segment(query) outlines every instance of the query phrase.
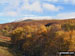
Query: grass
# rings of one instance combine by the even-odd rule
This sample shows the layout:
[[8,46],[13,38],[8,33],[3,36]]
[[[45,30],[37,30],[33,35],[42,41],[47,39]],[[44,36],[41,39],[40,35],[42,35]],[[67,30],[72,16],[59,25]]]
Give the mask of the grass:
[[20,51],[18,51],[9,47],[10,43],[9,45],[9,40],[1,38],[0,39],[0,56],[22,56],[22,54],[20,54]]
[[1,47],[0,45],[0,56],[15,56],[9,52],[7,47]]

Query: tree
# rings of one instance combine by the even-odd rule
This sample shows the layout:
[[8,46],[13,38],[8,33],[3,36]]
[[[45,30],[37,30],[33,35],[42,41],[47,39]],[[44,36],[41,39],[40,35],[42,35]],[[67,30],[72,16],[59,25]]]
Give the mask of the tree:
[[13,31],[11,34],[11,37],[12,43],[16,43],[17,41],[25,38],[24,35],[25,35],[24,30],[22,27],[19,27],[14,30]]
[[38,32],[37,30],[38,34],[46,34],[47,33],[47,29],[44,25],[40,25],[40,27],[38,27]]
[[63,24],[62,27],[65,31],[67,31],[71,30],[71,31],[75,29],[75,24],[69,23],[65,23],[67,24]]

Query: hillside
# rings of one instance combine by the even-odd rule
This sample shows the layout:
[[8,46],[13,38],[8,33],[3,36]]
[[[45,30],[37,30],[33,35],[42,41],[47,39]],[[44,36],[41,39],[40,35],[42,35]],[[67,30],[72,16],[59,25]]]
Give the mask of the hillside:
[[75,19],[62,20],[33,20],[27,19],[29,20],[26,20],[18,22],[13,22],[4,24],[0,24],[0,29],[5,27],[6,25],[10,27],[10,26],[14,26],[14,28],[18,27],[22,27],[26,25],[32,25],[30,26],[34,25],[38,25],[42,24],[45,25],[49,23],[56,23],[54,22],[61,24],[65,23],[66,22],[71,22],[75,23]]
[[71,51],[75,51],[75,19],[69,19],[65,20],[37,20],[25,21],[15,22],[3,24],[0,24],[0,55],[7,56],[57,56],[59,55],[58,52],[66,51],[67,52]]
[[[14,56],[13,54],[15,54],[13,51],[8,48],[9,45],[8,43],[10,41],[10,38],[9,37],[3,37],[3,36],[0,36],[0,56]],[[10,51],[11,51],[11,52]],[[11,53],[12,52],[12,53]]]

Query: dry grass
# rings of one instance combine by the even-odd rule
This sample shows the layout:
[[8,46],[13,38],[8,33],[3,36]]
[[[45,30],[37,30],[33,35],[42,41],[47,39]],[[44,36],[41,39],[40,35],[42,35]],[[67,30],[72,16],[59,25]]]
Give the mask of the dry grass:
[[0,46],[0,56],[15,56],[9,52],[7,47],[4,47]]
[[[5,37],[1,36],[0,39],[0,56],[16,56],[14,52],[13,50],[12,52],[11,48],[10,50],[8,46],[9,46],[8,41],[9,41],[8,37]],[[7,39],[6,40],[6,38],[7,38]]]

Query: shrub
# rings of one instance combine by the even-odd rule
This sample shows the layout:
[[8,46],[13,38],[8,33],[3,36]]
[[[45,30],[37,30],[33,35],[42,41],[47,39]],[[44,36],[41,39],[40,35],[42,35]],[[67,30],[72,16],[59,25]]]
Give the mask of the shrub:
[[63,24],[62,27],[65,31],[75,30],[75,24],[67,23],[65,24]]

